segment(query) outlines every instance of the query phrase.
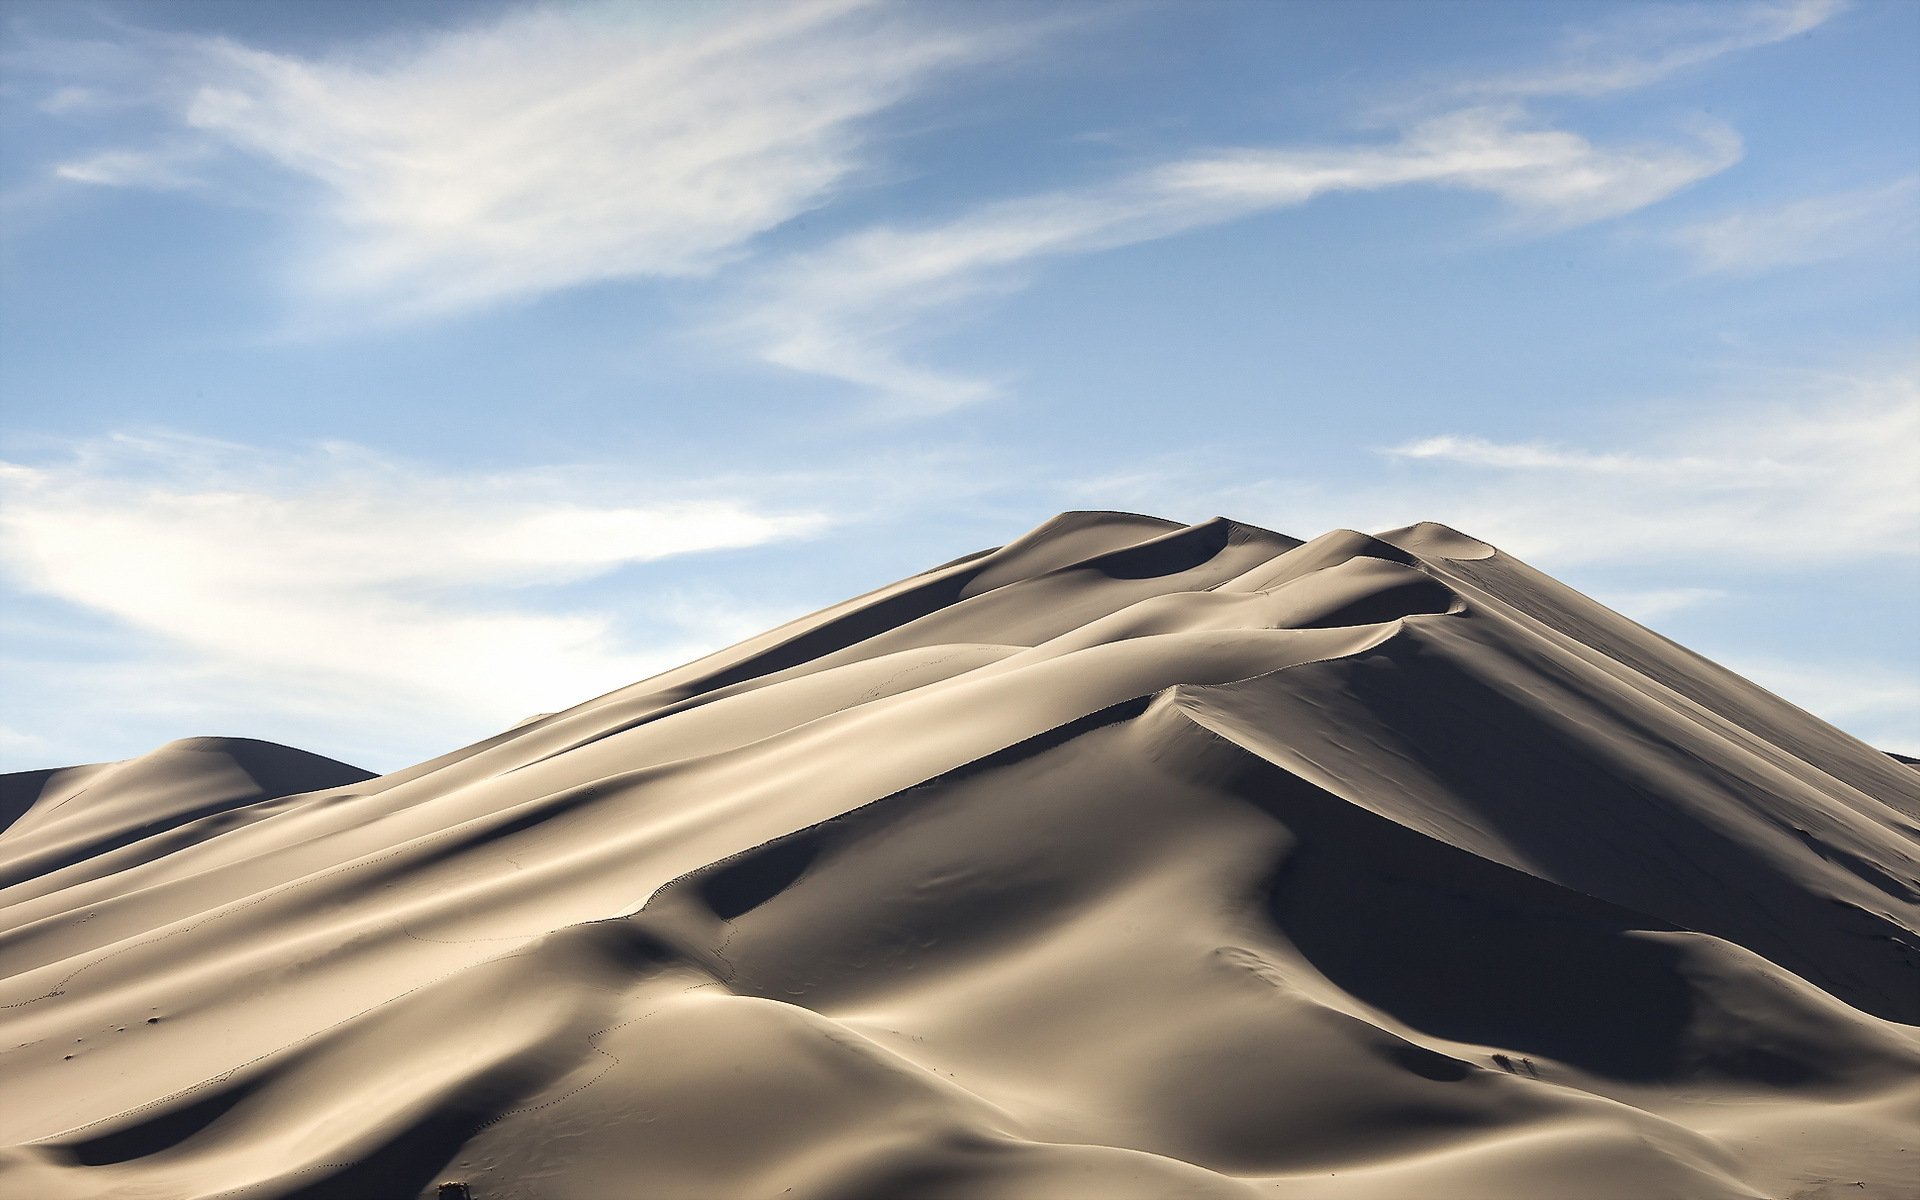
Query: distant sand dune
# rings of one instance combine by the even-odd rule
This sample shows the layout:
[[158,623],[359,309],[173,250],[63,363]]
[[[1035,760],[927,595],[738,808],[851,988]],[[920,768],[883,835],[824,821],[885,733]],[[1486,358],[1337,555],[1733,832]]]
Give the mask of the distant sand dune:
[[1268,1196],[1317,1200],[1617,1200],[1920,1197],[1920,773],[1466,535],[1435,525],[1298,540],[1224,519],[1188,526],[1125,513],[1067,513],[998,550],[971,555],[426,764],[380,777],[298,750],[240,739],[192,738],[130,761],[0,778],[0,1196],[542,1200],[1116,1200]]

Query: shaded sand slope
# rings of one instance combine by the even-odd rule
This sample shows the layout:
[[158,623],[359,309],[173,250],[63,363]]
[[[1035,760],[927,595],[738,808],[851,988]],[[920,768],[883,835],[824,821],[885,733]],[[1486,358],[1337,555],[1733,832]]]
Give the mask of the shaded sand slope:
[[380,778],[281,746],[203,738],[124,763],[8,778],[0,860],[0,1194],[36,1197],[417,1197],[459,1181],[478,1199],[1308,1197],[1358,1199],[1913,1196],[1920,1166],[1920,774],[1471,538],[1437,526],[1299,540],[1222,519],[1188,527],[1136,515],[1072,512],[997,550],[966,557],[440,759]]

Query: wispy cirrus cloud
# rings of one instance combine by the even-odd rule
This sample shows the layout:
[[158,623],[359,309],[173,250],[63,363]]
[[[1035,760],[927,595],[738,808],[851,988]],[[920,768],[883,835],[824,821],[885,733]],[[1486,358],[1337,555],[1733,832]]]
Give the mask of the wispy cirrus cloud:
[[1263,208],[1304,202],[1326,192],[1372,190],[1397,186],[1428,185],[1476,191],[1496,196],[1529,223],[1546,228],[1573,227],[1639,210],[1739,161],[1742,141],[1729,126],[1704,120],[1693,121],[1689,136],[1679,142],[1600,145],[1574,132],[1537,123],[1518,107],[1498,105],[1457,110],[1413,124],[1395,144],[1324,148],[1243,150],[1171,164],[1156,174],[1170,191]]
[[1480,97],[1598,96],[1645,87],[1724,57],[1788,40],[1817,28],[1849,7],[1849,0],[1762,0],[1756,3],[1701,3],[1622,6],[1610,21],[1569,34],[1543,65],[1519,71],[1487,74],[1457,85],[1456,94]]
[[[1422,438],[1393,447],[1385,452],[1401,459],[1430,460],[1471,466],[1526,471],[1569,471],[1591,476],[1672,475],[1684,471],[1702,480],[1729,472],[1750,473],[1763,465],[1694,454],[1659,456],[1627,452],[1599,452],[1541,442],[1501,442],[1474,435],[1449,434]],[[1776,462],[1771,469],[1783,469]]]
[[1908,175],[1888,183],[1807,196],[1776,205],[1731,212],[1676,228],[1667,237],[1691,258],[1696,272],[1747,275],[1852,257],[1903,241],[1911,245],[1920,235],[1920,175]]
[[52,171],[56,179],[107,187],[135,187],[166,191],[200,188],[204,184],[197,168],[209,157],[205,146],[188,143],[143,150],[108,150],[61,162]]
[[849,383],[878,395],[884,410],[913,416],[944,412],[997,395],[1000,381],[932,366],[911,353],[914,329],[958,301],[1019,288],[1026,270],[1049,258],[1113,249],[1310,201],[1329,194],[1422,186],[1475,191],[1497,197],[1518,229],[1539,234],[1636,213],[1739,161],[1743,146],[1734,129],[1696,115],[1684,138],[1608,145],[1536,117],[1525,105],[1558,97],[1599,97],[1646,87],[1684,71],[1806,33],[1844,11],[1846,0],[1762,0],[1758,3],[1643,6],[1568,36],[1541,66],[1427,87],[1396,107],[1397,138],[1329,145],[1245,147],[1193,154],[1106,185],[999,201],[939,225],[870,229],[766,270],[727,331],[768,363]]
[[0,465],[0,570],[13,585],[136,635],[142,652],[124,657],[112,696],[96,697],[95,710],[121,703],[134,710],[197,680],[215,677],[228,695],[259,694],[263,710],[306,708],[351,726],[357,714],[411,710],[455,715],[476,730],[519,717],[527,705],[564,706],[653,673],[759,627],[712,629],[703,608],[656,612],[646,636],[554,589],[628,566],[809,536],[829,522],[819,511],[769,507],[749,497],[645,495],[585,471],[557,469],[450,475],[338,445],[287,457],[204,439],[118,437],[79,445],[64,461]]
[[604,280],[700,275],[725,262],[753,238],[822,203],[865,165],[866,121],[928,83],[939,71],[1004,48],[1013,35],[1003,30],[956,31],[860,0],[805,0],[799,3],[704,9],[586,5],[516,10],[492,22],[403,44],[364,46],[317,59],[276,53],[220,38],[167,41],[166,86],[154,89],[179,123],[173,147],[112,146],[58,165],[54,173],[68,180],[118,186],[183,186],[182,157],[198,158],[193,177],[211,183],[238,162],[268,165],[305,184],[303,254],[291,267],[301,295],[383,319],[447,313]]
[[936,311],[966,299],[1019,286],[1023,269],[1046,259],[1112,249],[1313,201],[1323,195],[1421,185],[1493,195],[1528,226],[1559,229],[1618,216],[1655,202],[1738,161],[1741,140],[1725,126],[1698,124],[1685,142],[1602,147],[1571,131],[1540,126],[1511,105],[1459,110],[1417,123],[1391,141],[1342,145],[1223,150],[1186,157],[1101,186],[996,202],[939,225],[871,228],[771,267],[749,289],[741,313],[719,330],[773,365],[841,380],[871,390],[895,413],[929,416],[993,396],[995,382],[944,371],[913,361],[902,347],[913,327]]
[[1920,367],[1813,376],[1768,395],[1714,405],[1639,445],[1601,450],[1453,434],[1411,440],[1383,451],[1421,474],[1400,482],[1403,492],[1431,496],[1429,515],[1465,527],[1520,554],[1555,563],[1686,561],[1753,567],[1792,547],[1786,567],[1920,555],[1920,476],[1910,448],[1920,441]]

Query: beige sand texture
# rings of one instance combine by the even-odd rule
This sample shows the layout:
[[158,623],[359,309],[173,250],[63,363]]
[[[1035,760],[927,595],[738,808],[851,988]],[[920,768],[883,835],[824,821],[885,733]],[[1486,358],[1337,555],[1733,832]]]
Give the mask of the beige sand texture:
[[1121,513],[1067,513],[1000,549],[966,557],[445,757],[382,778],[283,746],[206,737],[121,763],[7,777],[0,813],[0,1195],[20,1199],[472,1196],[476,1200],[1152,1200],[1272,1196],[1320,1200],[1620,1200],[1920,1197],[1920,773],[1471,538],[1437,525],[1298,540],[1223,519],[1191,526]]

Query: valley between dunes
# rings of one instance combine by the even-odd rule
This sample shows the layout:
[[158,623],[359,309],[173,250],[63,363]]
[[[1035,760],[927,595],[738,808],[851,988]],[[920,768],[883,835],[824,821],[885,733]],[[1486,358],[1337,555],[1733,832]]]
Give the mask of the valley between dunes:
[[683,667],[384,777],[288,747],[236,738],[190,738],[129,761],[6,776],[0,815],[0,1195],[18,1200],[470,1197],[474,1200],[1228,1200],[1913,1200],[1920,1184],[1920,773],[1482,543],[1437,524],[1298,540],[1224,518],[1188,526],[1127,513],[1066,513],[1018,539],[840,604]]

